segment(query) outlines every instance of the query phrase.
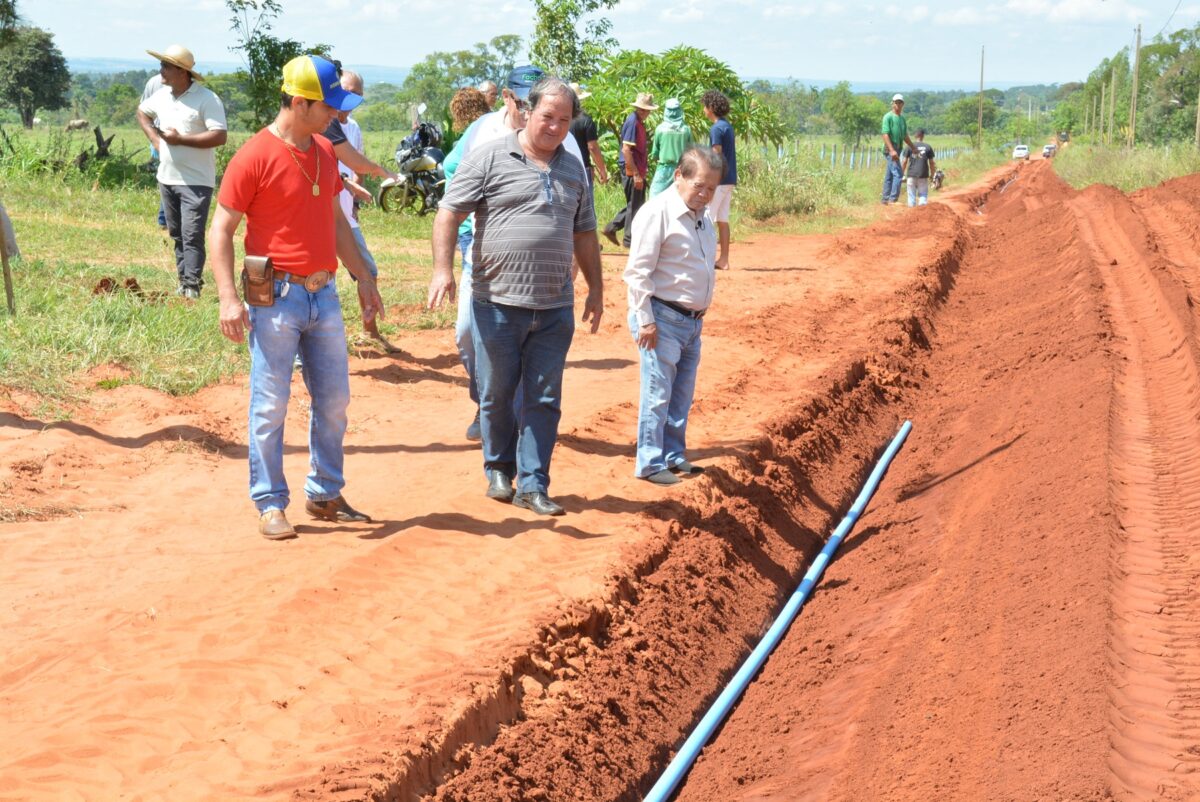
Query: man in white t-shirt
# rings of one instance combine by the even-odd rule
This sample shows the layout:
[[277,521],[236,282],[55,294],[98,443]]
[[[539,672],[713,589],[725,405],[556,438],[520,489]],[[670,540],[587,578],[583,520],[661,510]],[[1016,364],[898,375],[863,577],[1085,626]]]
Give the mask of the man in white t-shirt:
[[168,230],[175,243],[175,254],[179,284],[177,293],[191,300],[199,299],[206,256],[205,239],[208,212],[216,179],[215,149],[226,142],[227,130],[223,104],[212,91],[200,85],[204,78],[195,71],[195,59],[189,50],[179,45],[171,45],[162,53],[146,50],[153,57],[159,59],[163,87],[142,101],[137,110],[138,121],[151,145],[159,151],[160,159],[157,177]]
[[[356,200],[369,203],[373,200],[370,191],[361,185],[354,170],[339,160],[339,169],[345,188],[340,194],[340,201],[344,214],[349,222],[362,259],[373,277],[378,278],[378,269],[375,261],[367,246],[359,223]],[[350,112],[344,111],[338,113],[338,119],[347,142],[355,151],[365,155],[363,135],[359,124],[350,117]],[[363,331],[379,342],[387,353],[397,353],[401,350],[389,342],[379,331],[376,317],[368,320],[364,315]],[[343,89],[359,96],[364,94],[363,80],[360,75],[350,70],[343,70],[339,81]]]

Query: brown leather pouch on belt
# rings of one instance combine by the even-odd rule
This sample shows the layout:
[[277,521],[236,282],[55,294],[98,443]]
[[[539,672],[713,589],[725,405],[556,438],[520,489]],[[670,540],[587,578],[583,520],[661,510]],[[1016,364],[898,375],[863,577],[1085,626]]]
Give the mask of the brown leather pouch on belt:
[[252,306],[263,307],[273,306],[274,300],[274,270],[270,257],[254,256],[246,255],[243,263],[242,280],[243,296],[246,303]]

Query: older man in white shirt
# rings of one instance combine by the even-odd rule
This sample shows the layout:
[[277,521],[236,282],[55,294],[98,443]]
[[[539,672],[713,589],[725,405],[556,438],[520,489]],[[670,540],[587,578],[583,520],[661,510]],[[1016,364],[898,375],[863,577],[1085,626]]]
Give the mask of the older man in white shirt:
[[663,486],[680,482],[679,475],[702,473],[703,469],[686,460],[686,428],[700,359],[703,318],[714,296],[717,232],[706,208],[722,178],[725,160],[710,148],[693,147],[683,153],[672,186],[646,203],[634,219],[630,252],[624,278],[628,286],[629,325],[640,352],[641,384],[635,476]]

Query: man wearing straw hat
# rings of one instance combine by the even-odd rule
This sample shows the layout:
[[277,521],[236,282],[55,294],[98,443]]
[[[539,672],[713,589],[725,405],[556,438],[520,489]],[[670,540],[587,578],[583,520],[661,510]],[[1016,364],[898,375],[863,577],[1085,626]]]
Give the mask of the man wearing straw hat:
[[[646,193],[645,181],[647,173],[647,134],[644,122],[652,111],[658,108],[653,102],[653,95],[649,93],[640,93],[632,104],[633,110],[626,119],[620,133],[622,144],[618,165],[624,174],[623,187],[627,203],[603,230],[603,234],[615,245],[621,244],[629,248],[633,221],[644,202]],[[617,243],[616,232],[623,228],[625,232],[622,243]]]
[[203,272],[206,258],[205,231],[216,176],[215,149],[227,141],[225,110],[219,98],[210,90],[200,85],[203,78],[195,69],[195,60],[188,48],[173,44],[162,52],[147,50],[148,54],[159,60],[163,88],[143,100],[137,109],[137,119],[147,138],[160,155],[157,177],[167,228],[174,242],[179,294],[191,300],[198,299],[203,285]]

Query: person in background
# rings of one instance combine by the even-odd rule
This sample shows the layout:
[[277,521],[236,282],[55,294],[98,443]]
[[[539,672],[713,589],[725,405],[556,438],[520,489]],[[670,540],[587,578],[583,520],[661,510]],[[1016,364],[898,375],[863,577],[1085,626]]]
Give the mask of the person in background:
[[647,202],[634,223],[633,240],[624,277],[628,286],[629,326],[639,350],[641,371],[635,476],[661,486],[679,483],[678,475],[698,474],[704,470],[686,459],[686,428],[700,360],[703,319],[713,299],[717,237],[707,206],[721,182],[725,166],[723,158],[712,149],[694,146],[683,152],[671,186]]
[[494,110],[499,93],[499,88],[495,82],[491,80],[486,80],[477,85],[477,90],[482,93],[488,105],[488,111]]
[[903,171],[907,181],[907,198],[908,206],[927,205],[930,179],[936,169],[934,149],[924,141],[925,131],[922,127],[915,132],[916,142],[903,150]]
[[[144,103],[153,95],[163,88],[161,72],[155,72],[145,83],[140,102]],[[165,214],[165,208],[160,195],[160,203],[157,215],[157,223],[160,228],[165,230],[167,226]],[[157,148],[151,145],[150,149],[151,163],[156,169],[160,161]]]
[[[648,159],[647,134],[644,122],[658,106],[653,103],[653,95],[649,93],[640,93],[632,104],[633,110],[624,121],[620,134],[621,142],[621,152],[618,158],[618,165],[624,174],[623,187],[627,203],[604,228],[602,234],[615,245],[622,244],[629,248],[633,221],[645,200],[646,190],[645,181],[647,173]],[[622,241],[617,241],[616,232],[625,229]]]
[[710,147],[723,157],[726,166],[721,183],[710,205],[710,212],[717,225],[719,242],[719,254],[715,264],[716,269],[728,269],[731,234],[729,219],[732,194],[738,181],[735,131],[726,118],[730,110],[728,97],[718,90],[709,90],[703,96],[702,101],[705,115],[711,122],[709,137]]
[[[343,213],[350,225],[361,258],[374,280],[378,280],[378,267],[365,241],[358,217],[359,203],[370,203],[373,199],[371,192],[361,185],[357,175],[350,167],[339,161],[339,172],[342,176],[344,187],[339,197]],[[337,118],[346,137],[347,144],[361,154],[365,151],[362,131],[357,122],[350,117],[351,111],[338,111]],[[379,330],[377,318],[363,314],[363,331],[381,345],[387,354],[399,353],[400,349],[389,342]],[[360,75],[350,70],[343,70],[339,83],[345,91],[360,97],[364,95],[364,84]],[[349,276],[355,281],[352,271]],[[363,300],[360,296],[360,309]]]
[[478,118],[491,111],[492,104],[489,104],[484,94],[477,89],[465,87],[456,91],[450,102],[449,106],[453,130],[461,134]]
[[[608,178],[606,165],[598,143],[598,129],[592,117],[582,107],[579,114],[571,123],[571,134],[577,143],[590,184],[594,186],[594,182],[597,176],[602,184],[607,183]],[[576,82],[569,85],[581,103],[592,95],[585,90]]]
[[[527,96],[530,109],[525,128],[471,149],[463,160],[440,205],[432,232],[434,269],[428,300],[432,308],[455,296],[452,262],[456,229],[472,211],[476,216],[472,274],[472,323],[481,414],[483,460],[489,498],[529,509],[540,515],[564,515],[564,509],[548,497],[550,464],[561,416],[563,371],[574,332],[572,260],[577,257],[589,289],[582,317],[597,331],[603,311],[603,291],[592,199],[581,162],[563,146],[580,105],[571,88],[561,80],[548,77],[538,81]],[[518,386],[522,395],[519,417],[513,408]]]
[[903,116],[904,98],[898,93],[892,97],[892,107],[883,117],[881,127],[881,135],[884,145],[885,167],[881,199],[883,206],[898,201],[903,175],[900,162],[900,148],[906,143],[910,149],[913,144],[907,133],[907,123]]
[[677,98],[669,98],[664,105],[664,120],[656,127],[650,152],[650,156],[658,161],[649,194],[652,198],[674,184],[676,170],[681,155],[693,142],[692,132],[685,122],[682,106]]
[[137,110],[138,122],[150,143],[160,154],[157,176],[167,229],[174,242],[178,282],[177,293],[191,301],[200,298],[206,259],[205,234],[216,175],[215,149],[227,141],[226,113],[220,99],[210,90],[200,85],[204,78],[195,70],[195,58],[188,48],[172,44],[163,52],[145,51],[160,62],[160,74],[164,87],[140,103]]
[[[248,140],[231,159],[223,177],[210,234],[214,272],[220,300],[220,326],[223,336],[238,344],[248,335],[251,360],[248,445],[250,496],[259,513],[259,534],[273,541],[297,536],[284,514],[291,498],[283,468],[284,430],[295,355],[303,353],[303,378],[312,400],[309,421],[310,470],[305,484],[306,510],[312,518],[336,522],[370,522],[370,517],[352,508],[344,498],[344,439],[350,395],[345,327],[334,277],[339,259],[355,277],[364,319],[382,313],[382,304],[372,275],[363,262],[338,198],[342,185],[333,148],[320,134],[340,111],[352,111],[362,98],[342,89],[333,63],[307,54],[284,65],[280,107],[275,120]],[[271,306],[244,306],[234,282],[234,234],[245,217],[245,254],[271,258],[275,276]]]

